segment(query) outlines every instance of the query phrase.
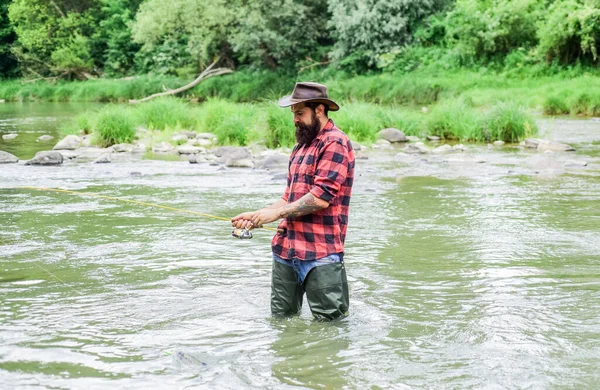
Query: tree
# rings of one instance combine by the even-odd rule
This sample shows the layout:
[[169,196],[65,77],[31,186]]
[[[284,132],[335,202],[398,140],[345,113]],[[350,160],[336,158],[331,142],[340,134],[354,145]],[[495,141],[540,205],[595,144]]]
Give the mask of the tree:
[[18,38],[11,51],[16,56],[26,72],[39,76],[50,76],[61,75],[71,77],[85,78],[85,74],[93,70],[93,61],[90,51],[90,32],[93,27],[93,19],[89,12],[82,12],[92,6],[94,1],[14,0],[9,7],[9,17]]
[[335,42],[332,57],[343,65],[351,67],[355,70],[359,71],[374,67],[380,55],[400,50],[405,45],[411,42],[414,31],[419,22],[436,11],[442,8],[445,2],[441,0],[331,0],[328,5],[332,16],[329,23]]
[[11,0],[0,0],[0,78],[5,77],[14,77],[18,72],[18,64],[15,58],[10,55],[10,48],[16,37],[16,36],[8,18],[8,6]]

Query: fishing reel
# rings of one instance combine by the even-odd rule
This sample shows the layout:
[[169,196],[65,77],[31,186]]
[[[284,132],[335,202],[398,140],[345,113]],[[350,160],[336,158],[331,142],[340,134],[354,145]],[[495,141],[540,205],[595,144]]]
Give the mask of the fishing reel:
[[235,228],[234,229],[232,232],[232,236],[241,239],[252,239],[253,236],[251,232],[246,228],[243,229]]

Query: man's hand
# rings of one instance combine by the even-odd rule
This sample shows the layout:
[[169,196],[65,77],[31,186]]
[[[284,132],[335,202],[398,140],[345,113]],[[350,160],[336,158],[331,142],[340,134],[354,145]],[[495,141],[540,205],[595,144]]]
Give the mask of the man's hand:
[[256,212],[246,212],[236,216],[231,219],[232,225],[234,228],[243,229],[247,228],[250,229],[254,226],[251,225],[253,225],[251,221],[252,218]]
[[250,219],[250,220],[254,227],[258,227],[262,228],[264,224],[268,223],[273,222],[281,218],[280,213],[280,209],[265,208],[257,211],[254,214]]

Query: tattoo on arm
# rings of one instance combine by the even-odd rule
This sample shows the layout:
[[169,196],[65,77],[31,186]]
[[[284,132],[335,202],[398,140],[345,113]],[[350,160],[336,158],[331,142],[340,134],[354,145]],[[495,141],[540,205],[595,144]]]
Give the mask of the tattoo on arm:
[[284,218],[291,217],[293,218],[310,214],[325,208],[321,205],[317,204],[317,199],[310,193],[308,193],[298,200],[298,201],[288,204],[281,209],[280,213],[280,217]]

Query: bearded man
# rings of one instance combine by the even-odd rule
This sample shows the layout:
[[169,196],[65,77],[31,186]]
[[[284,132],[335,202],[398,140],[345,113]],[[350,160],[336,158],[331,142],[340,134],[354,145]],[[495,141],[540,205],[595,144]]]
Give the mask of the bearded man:
[[298,82],[291,95],[279,99],[279,107],[291,107],[296,129],[296,144],[290,156],[287,185],[282,198],[266,208],[240,214],[232,219],[232,225],[239,229],[259,228],[268,223],[282,219],[272,242],[273,264],[271,291],[271,312],[276,315],[289,315],[298,313],[301,309],[305,291],[312,315],[318,320],[331,320],[348,315],[349,299],[347,279],[343,259],[355,162],[354,152],[347,135],[340,131],[328,117],[328,112],[340,110],[338,104],[328,98],[326,85],[309,82]]

